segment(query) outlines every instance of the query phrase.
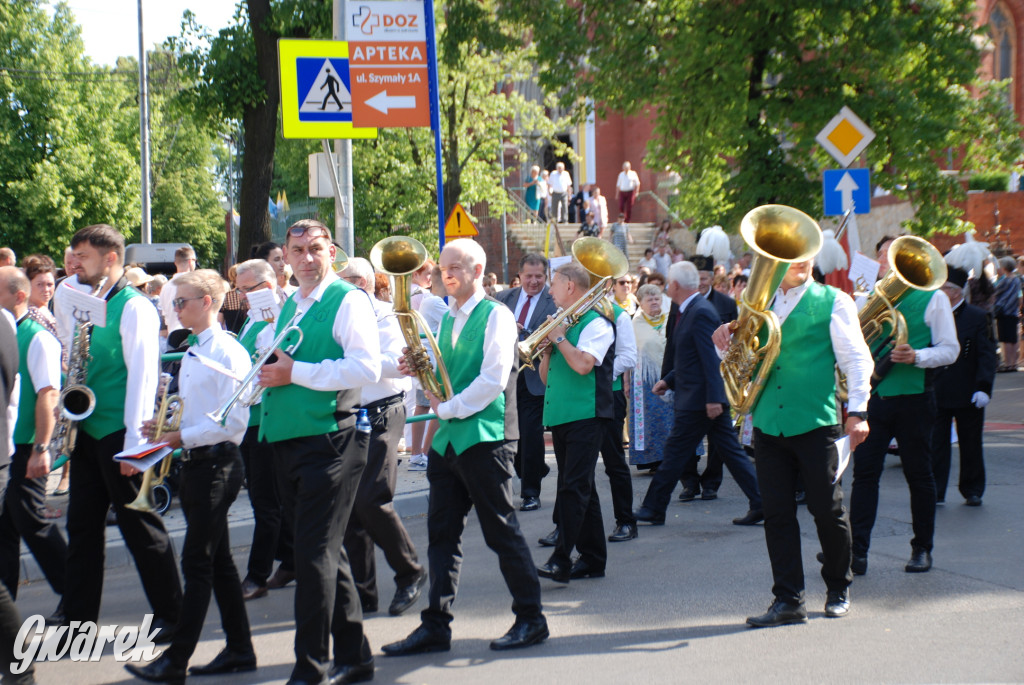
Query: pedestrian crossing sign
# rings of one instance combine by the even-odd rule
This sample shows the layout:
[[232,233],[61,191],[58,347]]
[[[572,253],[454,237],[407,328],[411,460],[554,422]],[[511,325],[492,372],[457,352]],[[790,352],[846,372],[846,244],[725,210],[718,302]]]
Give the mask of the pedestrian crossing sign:
[[282,39],[278,41],[282,112],[283,137],[295,139],[371,138],[377,137],[377,128],[357,128],[352,125],[352,102],[347,41],[334,41]]

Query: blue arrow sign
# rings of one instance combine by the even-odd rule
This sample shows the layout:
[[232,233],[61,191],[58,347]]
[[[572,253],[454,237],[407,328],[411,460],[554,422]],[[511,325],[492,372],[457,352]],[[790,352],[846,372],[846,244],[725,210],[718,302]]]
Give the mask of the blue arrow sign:
[[842,215],[848,207],[853,206],[855,214],[866,214],[870,212],[871,197],[870,182],[870,171],[865,168],[855,169],[827,170],[823,175],[824,215],[831,216]]

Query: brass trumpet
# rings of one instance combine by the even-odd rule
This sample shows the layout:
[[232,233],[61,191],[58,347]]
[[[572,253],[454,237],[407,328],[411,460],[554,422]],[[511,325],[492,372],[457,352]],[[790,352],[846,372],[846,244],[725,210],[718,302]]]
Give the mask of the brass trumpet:
[[551,331],[563,323],[569,328],[593,307],[600,307],[605,315],[611,318],[611,308],[605,297],[611,286],[613,280],[625,274],[628,269],[628,260],[622,252],[608,242],[597,237],[583,237],[576,240],[572,246],[573,257],[591,274],[591,288],[578,300],[541,325],[529,336],[518,344],[517,348],[522,366],[534,369],[534,361],[549,344],[546,340]]
[[[155,506],[152,497],[152,490],[164,482],[169,473],[172,462],[172,453],[163,458],[159,464],[155,464],[145,471],[137,497],[125,507],[136,511],[147,512],[154,512]],[[156,415],[160,420],[151,442],[158,443],[164,432],[180,430],[183,408],[183,401],[179,395],[168,395],[168,389],[170,382],[170,374],[163,374],[164,387],[160,403]]]
[[[452,398],[453,392],[448,372],[443,362],[437,342],[420,313],[411,307],[411,294],[410,275],[420,269],[428,257],[426,249],[420,241],[407,236],[391,236],[376,243],[371,250],[369,260],[376,270],[393,277],[395,281],[394,310],[408,350],[405,356],[407,365],[414,371],[423,389],[438,397],[442,402]],[[437,374],[426,350],[420,341],[420,329],[424,331],[424,338],[430,347],[436,362]]]

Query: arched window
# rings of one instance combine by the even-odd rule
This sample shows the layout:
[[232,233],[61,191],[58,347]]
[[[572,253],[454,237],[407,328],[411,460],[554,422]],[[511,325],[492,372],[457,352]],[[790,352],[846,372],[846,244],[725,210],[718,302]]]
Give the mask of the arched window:
[[[993,45],[993,76],[995,80],[1013,79],[1015,75],[1014,71],[1016,46],[1015,41],[1015,27],[1011,19],[1011,15],[1001,2],[993,10],[989,19],[989,30]],[[1007,92],[1008,104],[1013,105],[1012,86]]]

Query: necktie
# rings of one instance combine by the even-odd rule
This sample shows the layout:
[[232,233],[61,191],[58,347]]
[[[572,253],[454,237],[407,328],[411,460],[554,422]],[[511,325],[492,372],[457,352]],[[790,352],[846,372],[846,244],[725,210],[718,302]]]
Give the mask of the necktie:
[[526,301],[523,305],[520,312],[517,320],[520,327],[525,328],[530,307],[530,303],[533,297],[528,295]]
[[193,346],[198,344],[199,342],[198,336],[194,334],[190,334],[187,338],[187,343],[189,347]]

